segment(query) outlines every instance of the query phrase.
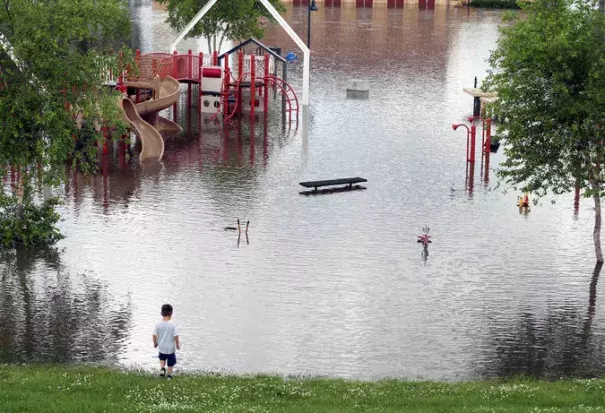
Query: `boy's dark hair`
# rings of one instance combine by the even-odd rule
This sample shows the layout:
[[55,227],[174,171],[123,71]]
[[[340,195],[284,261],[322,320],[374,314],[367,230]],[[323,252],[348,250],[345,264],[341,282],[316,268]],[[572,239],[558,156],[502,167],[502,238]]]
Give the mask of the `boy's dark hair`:
[[161,315],[164,317],[171,316],[173,312],[173,307],[169,304],[163,304],[161,308]]

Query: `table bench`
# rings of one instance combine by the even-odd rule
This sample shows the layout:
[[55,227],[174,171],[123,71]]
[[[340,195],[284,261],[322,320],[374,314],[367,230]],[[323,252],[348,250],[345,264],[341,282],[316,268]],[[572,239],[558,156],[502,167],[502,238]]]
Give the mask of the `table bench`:
[[327,192],[332,191],[352,190],[361,189],[365,189],[365,187],[358,185],[353,185],[355,184],[367,182],[367,180],[363,178],[359,177],[355,177],[351,178],[344,178],[328,180],[299,182],[300,185],[306,188],[313,188],[313,191],[301,192],[301,194],[318,193],[318,188],[331,186],[342,185],[348,185],[343,188],[331,188],[325,191]]

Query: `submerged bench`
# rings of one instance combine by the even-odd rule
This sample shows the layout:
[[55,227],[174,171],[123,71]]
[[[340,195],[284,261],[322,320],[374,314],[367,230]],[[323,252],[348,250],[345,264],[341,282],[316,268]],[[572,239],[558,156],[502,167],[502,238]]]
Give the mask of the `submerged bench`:
[[300,192],[304,194],[318,193],[318,188],[330,186],[343,185],[348,185],[340,188],[333,188],[327,189],[323,192],[332,192],[346,190],[365,189],[365,187],[358,185],[353,186],[355,184],[367,182],[367,180],[363,178],[359,177],[354,177],[352,178],[344,178],[328,180],[316,181],[312,181],[300,182],[299,184],[304,187],[309,188],[313,188],[313,191]]

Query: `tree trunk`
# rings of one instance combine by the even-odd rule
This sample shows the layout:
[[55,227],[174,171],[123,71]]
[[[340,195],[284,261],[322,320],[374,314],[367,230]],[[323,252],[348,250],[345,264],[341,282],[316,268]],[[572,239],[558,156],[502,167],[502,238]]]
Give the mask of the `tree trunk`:
[[601,206],[600,195],[597,193],[593,196],[595,204],[595,222],[593,234],[595,250],[596,258],[598,263],[604,263],[603,256],[601,245]]

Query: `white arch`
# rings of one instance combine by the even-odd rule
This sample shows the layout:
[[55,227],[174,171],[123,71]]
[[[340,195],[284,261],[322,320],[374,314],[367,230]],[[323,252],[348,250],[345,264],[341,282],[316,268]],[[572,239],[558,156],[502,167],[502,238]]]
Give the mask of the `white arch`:
[[[310,51],[306,45],[271,4],[268,0],[259,0],[280,25],[303,52],[303,87],[302,106],[309,106],[310,61]],[[170,53],[173,53],[176,49],[177,44],[186,36],[201,19],[214,5],[219,0],[210,0],[194,17],[172,42],[170,46]]]

